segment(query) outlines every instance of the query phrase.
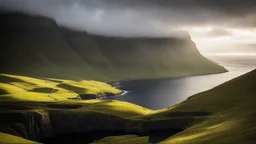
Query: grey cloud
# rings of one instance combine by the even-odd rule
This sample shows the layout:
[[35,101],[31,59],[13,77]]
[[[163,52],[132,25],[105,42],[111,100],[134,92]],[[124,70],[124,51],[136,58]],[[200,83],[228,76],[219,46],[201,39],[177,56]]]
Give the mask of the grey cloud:
[[[251,28],[256,26],[256,0],[175,0],[0,0],[0,7],[12,10],[15,10],[44,15],[56,19],[59,24],[67,26],[81,30],[85,30],[92,33],[107,35],[138,36],[168,36],[173,34],[176,29],[181,27],[210,25],[224,27]],[[226,34],[216,29],[212,35],[221,35]]]

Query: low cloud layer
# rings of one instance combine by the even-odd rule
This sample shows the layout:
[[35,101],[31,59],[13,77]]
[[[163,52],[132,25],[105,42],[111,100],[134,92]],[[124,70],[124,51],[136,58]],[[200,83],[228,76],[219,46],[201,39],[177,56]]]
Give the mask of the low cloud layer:
[[0,7],[14,11],[20,11],[47,16],[56,19],[59,24],[71,27],[77,29],[87,31],[91,33],[106,35],[125,36],[166,36],[173,35],[175,30],[180,29],[198,27],[214,27],[214,30],[202,34],[210,37],[214,37],[232,35],[232,33],[226,29],[256,29],[256,0],[174,0],[105,0],[0,0]]

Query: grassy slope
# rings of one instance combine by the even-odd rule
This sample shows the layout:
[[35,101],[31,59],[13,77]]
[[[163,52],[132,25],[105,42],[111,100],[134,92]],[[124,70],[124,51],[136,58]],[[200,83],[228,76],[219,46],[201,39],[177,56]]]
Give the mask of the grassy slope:
[[88,80],[82,80],[78,82],[77,81],[58,79],[44,79],[22,76],[6,74],[0,74],[0,95],[3,97],[8,97],[16,99],[32,101],[42,101],[61,100],[65,100],[73,98],[77,98],[81,94],[91,94],[97,97],[105,96],[106,93],[110,93],[114,95],[121,93],[121,91],[105,83],[96,81]]
[[198,125],[196,125],[178,134],[163,142],[164,143],[194,143],[198,144],[209,143],[230,143],[235,144],[246,143],[248,144],[256,142],[255,137],[256,125],[255,120],[256,122],[256,108],[255,104],[256,100],[255,98],[256,94],[256,70],[226,83],[206,92],[201,93],[196,95],[185,101],[173,107],[171,112],[180,111],[206,111],[214,114],[204,122]]
[[[255,138],[256,124],[255,125],[256,117],[256,108],[255,104],[256,100],[255,98],[256,94],[256,70],[255,70],[243,76],[237,78],[219,86],[211,90],[198,94],[179,104],[173,106],[169,108],[157,111],[152,112],[150,115],[146,116],[152,119],[166,119],[168,115],[179,112],[208,112],[213,114],[209,116],[204,120],[200,123],[192,125],[192,126],[161,142],[161,143],[166,144],[172,143],[173,144],[224,144],[239,144],[244,143],[249,144],[253,144],[256,142]],[[142,144],[147,142],[147,138],[131,135],[126,135],[122,136],[110,136],[96,142],[94,142],[99,144],[109,142],[116,143],[120,143],[127,144],[135,141]],[[188,114],[187,117],[191,117]]]
[[0,131],[0,144],[12,144],[16,143],[23,144],[35,144],[38,142],[32,142],[34,141],[27,140],[23,138],[15,136],[9,134],[1,133]]
[[[52,136],[51,133],[59,134],[72,133],[74,132],[89,131],[91,126],[95,130],[103,131],[104,130],[109,130],[114,131],[115,129],[120,130],[124,130],[123,125],[130,128],[130,121],[134,120],[136,121],[137,117],[143,116],[151,113],[153,111],[127,102],[115,101],[92,100],[82,101],[54,101],[44,102],[35,103],[37,102],[17,101],[12,100],[4,101],[3,102],[1,98],[0,107],[1,107],[0,114],[5,119],[0,119],[0,142],[9,143],[15,142],[16,143],[22,143],[26,140],[22,137],[33,139],[35,135],[37,139],[45,135],[48,137]],[[14,135],[19,137],[12,137],[8,134]],[[24,131],[20,131],[21,128]],[[36,131],[39,129],[39,132]]]
[[119,38],[96,36],[89,35],[85,32],[76,32],[61,28],[53,20],[42,17],[38,17],[19,14],[14,14],[10,15],[0,15],[0,48],[1,46],[0,61],[0,73],[10,73],[19,75],[23,75],[72,79],[78,80],[80,79],[111,80],[149,78],[170,77],[210,73],[223,72],[224,68],[208,60],[199,54],[195,45],[189,37],[183,39],[173,38]]
[[138,137],[137,135],[124,135],[122,136],[115,136],[107,137],[101,140],[95,142],[92,144],[109,144],[113,143],[118,144],[147,144],[149,139],[147,136],[142,136]]
[[[142,116],[149,114],[151,110],[126,102],[112,101],[92,100],[88,101],[73,101],[68,99],[72,98],[76,98],[79,93],[94,94],[101,96],[105,93],[119,94],[121,91],[103,82],[83,80],[79,82],[69,80],[45,78],[34,78],[30,77],[6,74],[0,74],[0,81],[1,79],[0,88],[1,93],[0,96],[0,115],[6,118],[0,120],[1,129],[0,138],[0,143],[36,143],[25,139],[17,129],[13,128],[14,125],[18,127],[30,121],[29,120],[28,115],[34,114],[44,117],[57,110],[59,114],[66,113],[69,115],[75,114],[79,117],[86,117],[91,114],[95,116],[99,115],[99,118],[117,116],[122,118]],[[51,97],[47,97],[54,87],[55,92],[51,94]],[[21,117],[24,117],[25,121],[20,122]],[[4,131],[12,134],[2,133]],[[72,116],[75,120],[77,116]],[[47,124],[47,121],[43,122]],[[67,118],[67,116],[62,118]]]
[[[98,129],[101,130],[108,130],[112,129],[123,130],[122,125],[120,129],[120,123],[126,125],[125,123],[129,124],[126,119],[128,118],[132,120],[139,116],[143,116],[153,112],[150,110],[127,102],[115,101],[89,100],[85,101],[56,101],[41,103],[43,102],[38,103],[32,102],[7,100],[9,101],[1,101],[0,104],[1,109],[0,114],[2,116],[6,119],[0,119],[0,143],[22,143],[27,140],[21,137],[32,138],[35,134],[39,138],[46,134],[50,134],[55,131],[57,135],[58,134],[77,132],[81,130],[88,131],[88,128],[93,127],[94,130]],[[38,127],[41,128],[45,127],[46,129],[41,129],[39,135],[36,131]],[[33,130],[29,129],[28,122],[32,129]],[[20,128],[24,129],[21,133]],[[12,135],[19,136],[17,137],[12,137]],[[41,123],[37,121],[43,120]],[[40,117],[43,119],[36,119]],[[80,120],[83,123],[79,123]],[[48,126],[49,130],[47,130]]]
[[[202,122],[192,123],[192,126],[188,127],[183,131],[163,141],[162,143],[187,144],[196,143],[194,144],[207,143],[211,144],[220,143],[249,143],[255,143],[255,139],[254,137],[256,128],[255,123],[256,118],[255,116],[256,110],[255,106],[256,82],[256,69],[254,71],[219,86],[213,89],[196,95],[181,103],[166,109],[154,111],[132,104],[126,102],[94,100],[88,101],[60,101],[48,103],[31,103],[24,101],[20,101],[16,102],[12,100],[8,102],[0,103],[1,109],[1,115],[5,115],[14,119],[14,120],[5,121],[1,120],[1,124],[4,124],[5,128],[0,131],[5,132],[11,132],[8,127],[9,126],[15,123],[15,115],[11,116],[7,113],[24,113],[23,114],[35,112],[41,115],[48,115],[57,110],[60,117],[64,112],[66,116],[72,115],[72,119],[82,118],[84,119],[90,119],[89,114],[98,115],[98,119],[106,119],[104,120],[99,120],[97,125],[100,125],[101,122],[106,123],[110,123],[106,120],[112,117],[119,117],[117,121],[115,120],[115,127],[119,127],[116,124],[120,122],[126,125],[126,129],[132,128],[133,124],[129,127],[131,121],[141,121],[156,122],[149,125],[159,124],[163,122],[162,120],[167,120],[167,123],[171,123],[176,119],[173,124],[174,125],[181,123],[185,118],[200,119],[200,115],[196,116],[196,114],[188,114],[195,112],[206,112],[211,114],[210,116],[204,117]],[[118,143],[129,143],[134,142],[141,143],[145,143],[149,140],[147,136],[126,135],[122,136],[110,136],[96,142],[97,143],[113,142]],[[7,112],[2,108],[8,108],[9,112]],[[147,127],[141,126],[142,130]],[[7,105],[10,107],[5,107]],[[108,117],[107,119],[103,117]]]

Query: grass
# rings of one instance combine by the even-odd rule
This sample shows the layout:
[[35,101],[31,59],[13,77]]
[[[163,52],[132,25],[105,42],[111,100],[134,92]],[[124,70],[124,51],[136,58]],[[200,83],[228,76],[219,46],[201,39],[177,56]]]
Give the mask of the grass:
[[12,144],[16,143],[23,144],[37,144],[37,142],[32,142],[34,141],[27,140],[23,138],[8,134],[2,133],[0,131],[0,144]]
[[[91,80],[82,80],[78,82],[76,81],[59,79],[41,78],[35,78],[23,76],[6,74],[0,74],[1,80],[2,81],[0,89],[6,93],[0,94],[0,115],[6,118],[0,120],[1,142],[10,143],[29,143],[32,141],[27,141],[21,137],[11,136],[14,135],[22,136],[19,131],[15,127],[25,126],[25,123],[29,122],[29,115],[31,116],[35,115],[37,119],[42,120],[44,126],[50,124],[55,121],[50,119],[50,115],[56,115],[56,117],[61,117],[65,122],[68,115],[73,115],[72,118],[77,119],[92,119],[89,117],[99,117],[95,119],[108,118],[118,119],[116,121],[128,118],[133,119],[150,113],[153,111],[130,103],[117,101],[91,100],[86,101],[82,100],[70,100],[70,98],[75,98],[79,93],[94,94],[98,96],[104,96],[105,93],[109,94],[110,93],[114,95],[121,93],[121,91],[105,83]],[[50,97],[48,96],[52,91],[54,88],[55,90]],[[58,111],[58,114],[53,112]],[[8,133],[13,135],[6,134]]]
[[[218,86],[208,91],[200,93],[189,98],[188,100],[165,109],[153,111],[127,102],[116,101],[94,100],[79,101],[69,100],[44,100],[43,102],[31,97],[24,99],[16,100],[12,99],[6,100],[3,99],[4,95],[1,96],[0,109],[0,115],[6,118],[0,120],[1,127],[0,130],[3,133],[8,133],[16,135],[18,131],[14,127],[19,127],[28,122],[30,118],[28,117],[34,116],[43,120],[42,126],[55,125],[55,130],[65,132],[65,129],[70,132],[74,132],[74,127],[80,131],[88,131],[88,127],[94,130],[123,130],[131,132],[137,131],[146,131],[157,125],[167,128],[171,126],[180,125],[184,130],[160,142],[162,143],[187,144],[202,144],[207,143],[211,144],[220,143],[231,143],[235,144],[246,143],[255,143],[256,119],[255,115],[256,111],[255,100],[256,88],[256,69],[254,71]],[[148,141],[149,137],[128,134],[119,136],[110,136],[94,142],[97,143],[109,143],[113,142],[118,143],[144,143]],[[77,86],[77,82],[72,82],[65,80],[52,80],[45,84],[44,79],[34,79],[37,80],[29,84],[33,89],[37,86],[57,85],[61,82],[67,83],[71,86],[78,87],[82,87],[83,84]],[[15,79],[23,82],[27,82],[32,79],[26,77],[3,75],[12,79],[11,83]],[[9,135],[2,134],[8,142]],[[16,141],[23,142],[21,138]],[[107,84],[102,84],[104,88]],[[182,122],[187,124],[182,126]],[[91,82],[95,84],[99,82]],[[76,123],[82,121],[84,123]],[[78,83],[85,83],[83,81]],[[60,121],[59,119],[65,120]],[[46,97],[42,95],[41,97]],[[30,99],[30,101],[25,100]]]
[[115,115],[125,118],[130,118],[134,117],[135,118],[139,116],[142,116],[150,114],[153,111],[148,109],[131,103],[119,101],[114,100],[110,101],[92,100],[90,101],[86,101],[82,102],[85,103],[89,105],[89,107],[97,111],[101,111],[108,114]]
[[17,87],[13,85],[4,83],[0,83],[1,93],[2,94],[10,94],[15,93],[24,92],[25,90],[19,87]]
[[115,88],[103,82],[100,82],[88,80],[82,80],[78,82],[76,81],[66,80],[62,80],[54,81],[50,79],[45,79],[35,78],[23,76],[6,74],[0,74],[2,79],[4,79],[5,83],[0,83],[0,88],[2,96],[4,95],[5,96],[16,99],[30,101],[46,101],[61,100],[65,100],[73,98],[77,98],[80,94],[92,94],[96,96],[97,97],[105,96],[106,93],[110,93],[114,95],[121,93],[122,91]]
[[148,143],[148,139],[149,139],[147,136],[139,137],[136,135],[125,135],[121,136],[112,136],[104,138],[101,140],[95,142],[92,144],[109,144],[113,143],[118,144],[144,144]]
[[[60,131],[60,134],[74,132],[74,128],[76,129],[87,130],[91,127],[94,129],[109,130],[113,130],[119,127],[119,128],[123,129],[121,125],[126,125],[130,124],[130,121],[137,121],[137,117],[140,116],[149,114],[152,111],[150,110],[130,103],[118,101],[109,101],[99,100],[75,101],[71,100],[65,101],[36,102],[20,101],[15,101],[11,100],[11,101],[0,102],[0,113],[1,117],[5,117],[4,119],[0,119],[0,132],[6,133],[10,133],[16,135],[23,136],[31,139],[31,137],[26,137],[28,128],[25,123],[29,123],[33,127],[44,127],[49,128],[49,131],[51,131],[51,125],[55,126],[54,127],[54,131]],[[17,143],[21,143],[24,141],[18,139],[14,139],[11,141],[5,137],[6,142],[10,142],[14,141]],[[25,128],[25,134],[19,131],[19,127]],[[69,131],[61,130],[63,127]],[[32,118],[34,122],[30,121]],[[42,121],[39,124],[38,121]],[[79,123],[80,120],[83,123]],[[6,135],[1,135],[4,137]]]
[[[7,74],[0,74],[1,80],[2,81],[0,89],[5,92],[0,95],[0,115],[6,118],[0,119],[1,135],[1,142],[13,143],[13,142],[17,143],[30,142],[14,136],[4,133],[5,132],[15,135],[19,132],[13,127],[20,127],[25,123],[29,122],[28,115],[36,115],[42,119],[45,125],[49,124],[50,115],[57,115],[53,111],[59,111],[58,114],[68,114],[65,116],[60,116],[65,120],[67,115],[73,115],[74,119],[88,119],[88,116],[92,115],[101,118],[108,117],[115,117],[136,119],[136,117],[149,114],[153,111],[130,103],[117,101],[91,100],[86,101],[82,100],[70,100],[70,98],[76,98],[78,94],[93,94],[99,96],[104,96],[104,94],[113,94],[113,95],[121,93],[122,91],[115,88],[110,85],[103,82],[88,80],[75,81],[69,80],[45,78],[36,78],[24,76]],[[52,91],[54,88],[55,90],[50,97],[48,96]],[[22,117],[23,121],[19,121]]]
[[256,90],[255,88],[256,84],[256,70],[251,72],[219,86],[211,90],[198,94],[183,102],[177,105],[173,109],[169,110],[173,112],[178,111],[207,111],[213,113],[213,115],[203,122],[188,129],[170,138],[162,143],[174,143],[181,144],[194,143],[198,144],[209,143],[231,143],[235,144],[244,143],[250,144],[251,143],[255,143],[256,141],[254,137],[256,129],[256,122],[255,124],[256,116],[255,117],[256,109],[255,102]]
[[[164,140],[159,143],[166,144],[213,144],[223,143],[242,144],[240,143],[252,144],[256,143],[255,137],[256,125],[255,120],[256,122],[256,108],[255,104],[256,100],[255,98],[256,94],[256,69],[254,71],[230,81],[208,91],[197,94],[191,97],[187,100],[183,102],[168,108],[151,112],[149,115],[143,116],[153,120],[161,120],[168,119],[169,115],[174,118],[181,114],[190,113],[207,112],[211,115],[205,117],[204,115],[204,120],[198,123],[195,123],[188,127],[184,130]],[[124,135],[122,136],[110,136],[102,139],[94,143],[107,143],[111,142],[122,143],[127,143],[136,141],[139,143],[146,143],[144,138],[131,135]],[[186,117],[200,118],[200,115],[196,116],[186,114]]]

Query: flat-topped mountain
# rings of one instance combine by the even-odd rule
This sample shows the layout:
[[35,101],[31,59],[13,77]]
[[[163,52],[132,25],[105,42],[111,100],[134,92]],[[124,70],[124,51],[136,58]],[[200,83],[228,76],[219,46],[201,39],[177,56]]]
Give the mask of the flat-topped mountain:
[[154,38],[134,38],[116,37],[98,36],[61,27],[53,20],[42,16],[35,16],[18,13],[0,14],[0,45],[1,49],[0,58],[0,73],[8,73],[32,76],[60,78],[77,79],[115,80],[126,79],[136,79],[155,78],[172,77],[193,75],[224,72],[227,71],[222,67],[202,56],[198,51],[194,43],[188,34],[184,37]]

